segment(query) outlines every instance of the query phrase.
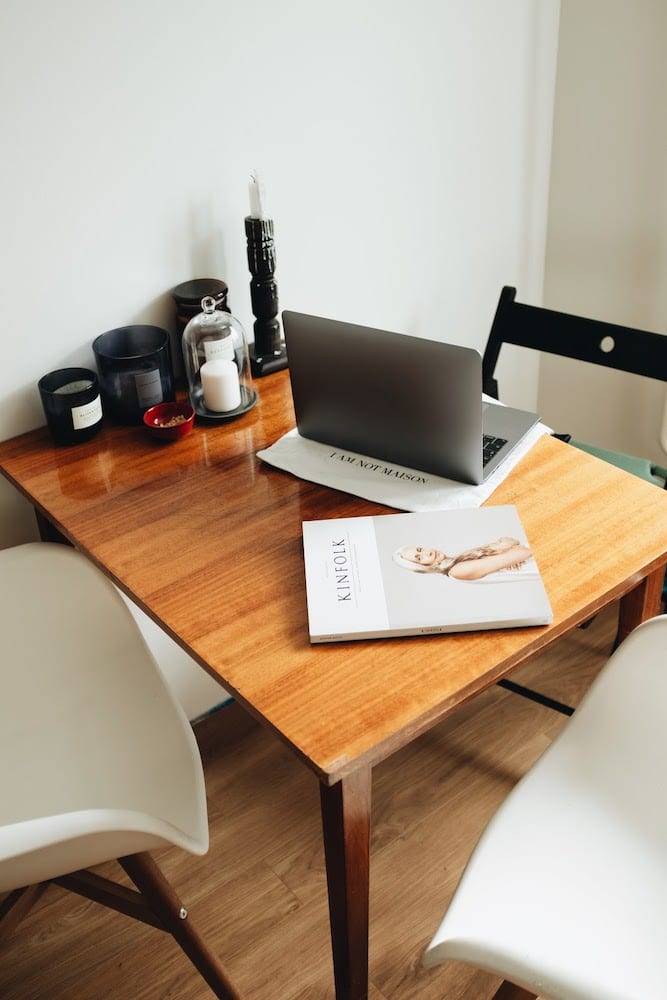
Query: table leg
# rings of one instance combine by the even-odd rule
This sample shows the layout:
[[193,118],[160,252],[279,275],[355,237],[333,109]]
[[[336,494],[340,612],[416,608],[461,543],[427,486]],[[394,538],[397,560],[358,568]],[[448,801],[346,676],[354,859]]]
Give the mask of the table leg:
[[369,766],[359,770],[332,786],[320,785],[321,807],[328,888],[330,920],[336,994],[336,1000],[365,1000],[368,994],[369,869],[370,848],[371,770]]
[[41,540],[47,542],[54,542],[70,544],[65,537],[40,511],[35,508],[35,515],[39,533]]
[[620,600],[618,631],[614,645],[615,648],[638,625],[643,621],[660,613],[662,589],[665,575],[665,568],[663,567],[646,577],[631,591]]

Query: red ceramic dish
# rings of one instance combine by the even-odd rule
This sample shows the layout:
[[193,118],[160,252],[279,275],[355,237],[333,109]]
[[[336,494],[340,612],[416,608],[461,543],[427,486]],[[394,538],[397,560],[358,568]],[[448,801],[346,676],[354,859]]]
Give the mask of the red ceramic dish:
[[185,435],[191,430],[194,423],[195,411],[189,402],[168,402],[155,405],[147,410],[143,416],[143,421],[150,434],[159,440],[168,441],[173,441]]

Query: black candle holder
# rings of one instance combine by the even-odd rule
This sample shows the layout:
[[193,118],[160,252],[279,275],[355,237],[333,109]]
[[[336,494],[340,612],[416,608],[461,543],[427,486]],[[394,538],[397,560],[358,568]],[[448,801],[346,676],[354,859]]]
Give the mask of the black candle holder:
[[255,343],[249,345],[250,360],[252,375],[256,377],[264,376],[287,367],[288,361],[284,342],[282,338],[278,313],[278,292],[274,276],[276,260],[272,220],[247,216],[245,220],[248,264],[252,277],[250,284],[251,303],[255,321],[253,327]]
[[69,445],[89,440],[100,430],[102,423],[102,409],[97,375],[87,368],[70,367],[51,372],[41,377],[38,384],[41,399],[48,426],[55,443]]

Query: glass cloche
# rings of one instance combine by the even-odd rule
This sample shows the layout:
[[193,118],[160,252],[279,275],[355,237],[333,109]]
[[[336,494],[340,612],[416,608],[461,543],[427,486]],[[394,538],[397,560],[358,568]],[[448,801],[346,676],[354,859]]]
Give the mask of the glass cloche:
[[183,333],[182,348],[190,401],[198,416],[214,420],[231,420],[248,411],[257,402],[257,394],[252,383],[247,340],[241,323],[230,313],[216,309],[216,298],[206,295],[201,301],[202,311],[189,321]]

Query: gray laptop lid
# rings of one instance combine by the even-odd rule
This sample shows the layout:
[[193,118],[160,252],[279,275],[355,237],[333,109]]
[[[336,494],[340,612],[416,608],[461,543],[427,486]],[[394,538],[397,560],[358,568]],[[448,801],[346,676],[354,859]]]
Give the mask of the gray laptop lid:
[[[473,349],[284,310],[282,314],[290,378],[298,430],[306,438],[462,482],[480,483],[537,420],[537,415],[493,405],[485,408],[484,422],[497,411],[504,411],[501,437],[508,441],[484,470],[482,457],[483,419],[481,356]],[[521,427],[517,432],[511,414],[519,414]]]

